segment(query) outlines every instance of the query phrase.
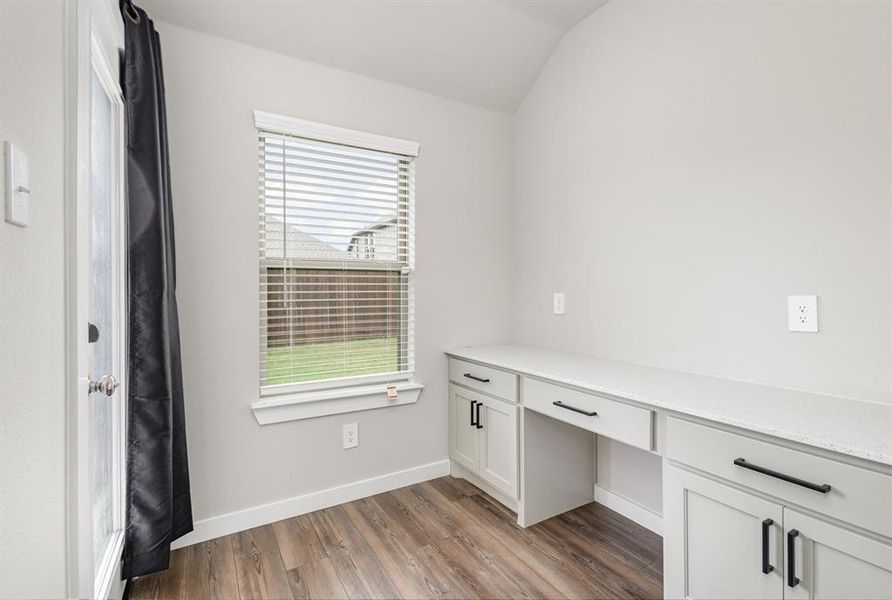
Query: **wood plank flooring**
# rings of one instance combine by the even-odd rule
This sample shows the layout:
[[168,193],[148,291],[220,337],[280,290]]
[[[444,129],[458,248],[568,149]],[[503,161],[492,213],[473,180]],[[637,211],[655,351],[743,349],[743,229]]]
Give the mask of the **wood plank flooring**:
[[595,502],[523,530],[515,524],[515,515],[464,480],[445,477],[205,542],[173,551],[170,570],[141,578],[133,583],[130,599],[251,599],[484,598],[662,598],[662,538]]

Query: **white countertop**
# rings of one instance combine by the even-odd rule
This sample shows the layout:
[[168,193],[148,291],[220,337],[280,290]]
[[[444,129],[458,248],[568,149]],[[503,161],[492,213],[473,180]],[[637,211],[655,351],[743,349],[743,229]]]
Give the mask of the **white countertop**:
[[665,409],[892,466],[892,405],[843,398],[628,363],[517,345],[495,345],[448,350],[448,355],[481,363]]

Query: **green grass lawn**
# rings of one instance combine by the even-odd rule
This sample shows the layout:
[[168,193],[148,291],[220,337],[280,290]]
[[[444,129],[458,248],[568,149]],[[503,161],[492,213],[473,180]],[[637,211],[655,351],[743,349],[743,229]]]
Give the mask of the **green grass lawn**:
[[397,337],[321,342],[281,347],[268,347],[267,352],[267,385],[272,385],[368,374],[394,372],[398,371],[397,344]]

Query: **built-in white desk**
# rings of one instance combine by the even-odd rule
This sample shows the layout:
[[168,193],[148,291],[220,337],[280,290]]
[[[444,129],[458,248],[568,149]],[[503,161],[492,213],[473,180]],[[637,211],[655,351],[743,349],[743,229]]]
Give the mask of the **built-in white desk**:
[[449,350],[450,410],[450,452],[454,475],[468,479],[517,512],[519,525],[528,526],[594,500],[594,436],[606,436],[662,457],[665,597],[713,598],[734,597],[785,598],[892,598],[892,405],[847,399],[515,345],[500,345]]

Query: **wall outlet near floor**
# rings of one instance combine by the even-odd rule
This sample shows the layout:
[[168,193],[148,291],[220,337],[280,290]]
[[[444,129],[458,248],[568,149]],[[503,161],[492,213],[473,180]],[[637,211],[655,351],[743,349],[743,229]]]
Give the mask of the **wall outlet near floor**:
[[342,433],[343,439],[343,449],[347,449],[357,447],[359,443],[358,434],[358,424],[355,423],[344,424]]
[[788,296],[788,326],[790,331],[797,332],[818,332],[818,324],[817,296]]
[[553,313],[556,315],[565,315],[565,294],[562,292],[555,292],[553,295]]

